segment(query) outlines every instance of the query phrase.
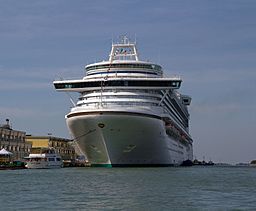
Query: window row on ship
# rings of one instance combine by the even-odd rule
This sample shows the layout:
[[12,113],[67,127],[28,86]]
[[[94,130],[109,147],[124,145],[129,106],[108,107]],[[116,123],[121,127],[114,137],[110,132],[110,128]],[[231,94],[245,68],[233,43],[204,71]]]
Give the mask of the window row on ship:
[[129,71],[117,70],[113,71],[115,70],[111,70],[109,71],[103,71],[87,72],[87,76],[97,75],[108,74],[129,74],[129,76],[132,76],[132,74],[149,75],[153,75],[157,76],[158,75],[162,75],[160,74],[155,72],[143,71]]
[[182,102],[181,100],[177,98],[178,97],[172,98],[170,96],[170,99],[175,108],[181,113],[183,113],[181,114],[185,117],[188,117],[189,115],[187,108]]
[[[145,89],[124,89],[126,90],[120,89],[108,89],[107,91],[109,92],[104,92],[104,95],[115,95],[113,94],[119,95],[117,94],[123,95],[123,93],[130,93],[137,94],[141,94],[145,95],[145,94],[157,96],[161,96],[161,92],[159,90]],[[80,94],[86,96],[102,93],[98,90],[91,90],[93,91],[87,91]]]
[[102,95],[92,96],[85,96],[81,99],[87,101],[93,100],[97,100],[102,99],[102,100],[109,99],[127,99],[127,101],[134,99],[149,100],[159,101],[162,98],[158,97],[149,96],[141,95],[130,95],[126,94],[128,95],[104,95],[100,96]]
[[176,100],[171,98],[170,95],[168,95],[165,100],[165,102],[167,102],[171,107],[173,111],[174,109],[175,113],[179,114],[180,118],[183,119],[188,120],[188,114],[187,116],[181,108],[181,104],[180,106],[176,101]]
[[[119,99],[118,98],[114,99],[106,99],[98,97],[94,100],[88,100],[81,102],[77,102],[77,107],[83,106],[84,107],[96,107],[100,105],[102,105],[108,107],[118,106],[125,107],[129,106],[130,107],[144,106],[149,107],[154,106],[159,107],[159,100],[153,100],[135,99],[131,99],[127,98]],[[181,116],[169,102],[165,101],[164,102],[164,106],[167,111],[173,119],[181,125],[186,128],[188,127],[188,118],[185,118]],[[142,100],[140,101],[137,100]]]
[[76,105],[79,106],[83,106],[98,105],[100,102],[100,104],[111,105],[115,104],[116,105],[123,105],[125,103],[130,106],[144,105],[153,106],[157,106],[158,104],[157,102],[147,101],[149,102],[142,101],[138,102],[140,101],[126,101],[128,100],[120,101],[102,101],[98,100],[100,101],[83,102]]
[[161,66],[152,64],[148,64],[132,63],[131,64],[125,63],[118,63],[116,64],[110,63],[108,64],[98,65],[90,66],[86,67],[86,71],[101,69],[108,68],[137,68],[148,69],[160,71],[162,70]]
[[186,128],[189,124],[188,121],[189,116],[184,113],[181,109],[180,106],[184,106],[177,103],[175,98],[171,97],[171,96],[176,93],[170,93],[169,92],[163,101],[163,106],[164,104],[165,109],[167,109],[168,113],[172,115],[171,116],[175,118],[176,120],[177,121]]
[[171,87],[175,88],[180,87],[181,81],[178,80],[166,81],[138,80],[109,80],[104,81],[89,81],[77,82],[61,83],[55,84],[55,88],[58,89],[63,89],[82,88],[86,88],[93,87],[97,88],[103,87],[105,88],[109,86],[110,87],[136,87]]
[[168,113],[171,117],[175,119],[175,121],[179,123],[181,125],[186,128],[188,127],[188,119],[185,119],[180,116],[180,114],[175,111],[174,110],[171,104],[169,103],[165,100],[163,104],[165,109],[166,109]]
[[126,90],[120,89],[109,89],[105,90],[96,90],[84,92],[82,92],[80,97],[79,98],[80,101],[85,100],[87,100],[93,97],[101,97],[112,98],[116,97],[125,98],[125,97],[130,98],[136,98],[155,99],[161,99],[161,95],[160,91],[156,90],[144,90],[140,89],[136,90],[136,89],[131,90],[127,89]]
[[[187,106],[183,104],[182,100],[180,99],[179,94],[174,91],[170,91],[168,95],[167,93],[166,99],[170,102],[169,103],[175,107],[175,110],[182,114],[184,118],[188,118],[189,114],[187,108]],[[161,93],[162,97],[164,94],[164,93],[162,90]]]
[[92,102],[77,104],[77,106],[81,106],[96,107],[99,105],[102,105],[108,107],[108,106],[110,107],[114,106],[131,107],[144,106],[148,107],[153,106],[159,106],[158,103],[150,102],[133,102],[129,101],[117,102],[110,101],[112,102],[101,101],[103,102],[99,101],[94,101],[96,102]]

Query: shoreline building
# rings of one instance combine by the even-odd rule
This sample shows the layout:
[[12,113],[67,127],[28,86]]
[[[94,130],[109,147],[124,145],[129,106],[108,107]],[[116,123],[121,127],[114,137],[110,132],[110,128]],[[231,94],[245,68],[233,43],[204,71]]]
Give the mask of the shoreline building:
[[12,157],[10,158],[13,160],[23,160],[24,158],[25,157],[29,155],[31,148],[31,144],[26,142],[25,141],[26,132],[12,129],[12,128],[9,122],[9,119],[6,119],[6,124],[1,124],[0,127],[0,149],[4,149],[3,148],[13,153]]
[[31,153],[35,153],[39,151],[43,148],[54,148],[58,154],[62,157],[63,160],[72,160],[76,159],[76,155],[75,150],[72,146],[71,143],[71,141],[72,140],[63,138],[51,136],[38,136],[26,135],[26,142],[32,144]]

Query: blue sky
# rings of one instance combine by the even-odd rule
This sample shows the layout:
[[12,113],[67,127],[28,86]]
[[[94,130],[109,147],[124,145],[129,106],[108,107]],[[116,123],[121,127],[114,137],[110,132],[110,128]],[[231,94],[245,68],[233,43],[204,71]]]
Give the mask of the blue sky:
[[0,108],[0,123],[9,118],[14,129],[26,131],[27,134],[44,135],[51,133],[56,136],[69,137],[68,131],[65,124],[64,116],[69,110],[71,105],[67,96],[62,93],[55,92],[51,81],[59,77],[70,78],[81,78],[84,74],[84,65],[107,58],[111,47],[111,40],[125,33],[132,38],[137,37],[138,48],[141,59],[148,60],[160,63],[165,69],[167,77],[176,74],[181,76],[183,80],[181,92],[192,96],[192,103],[190,107],[191,121],[191,134],[194,139],[194,156],[199,159],[211,159],[216,162],[246,162],[256,159],[256,142],[254,133],[256,129],[256,58],[256,2],[252,0],[208,0],[144,1],[102,0],[88,1],[46,0],[42,1],[26,0],[21,1],[17,0],[7,1],[0,0]]

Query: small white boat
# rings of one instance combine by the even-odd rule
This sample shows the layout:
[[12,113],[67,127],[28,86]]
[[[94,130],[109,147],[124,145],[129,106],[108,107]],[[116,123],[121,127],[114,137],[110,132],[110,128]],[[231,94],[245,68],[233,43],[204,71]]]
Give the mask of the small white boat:
[[61,156],[52,148],[43,149],[45,148],[39,150],[41,151],[38,153],[32,153],[27,157],[26,158],[26,168],[33,169],[44,169],[55,168],[59,168],[63,167],[63,162]]

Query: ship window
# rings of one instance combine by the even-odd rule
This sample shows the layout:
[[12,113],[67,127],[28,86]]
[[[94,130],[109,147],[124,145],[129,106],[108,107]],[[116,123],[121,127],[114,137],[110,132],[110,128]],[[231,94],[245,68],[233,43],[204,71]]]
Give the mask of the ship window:
[[65,84],[65,88],[72,88],[72,85],[70,84]]
[[48,158],[48,161],[55,161],[55,159],[53,158]]

